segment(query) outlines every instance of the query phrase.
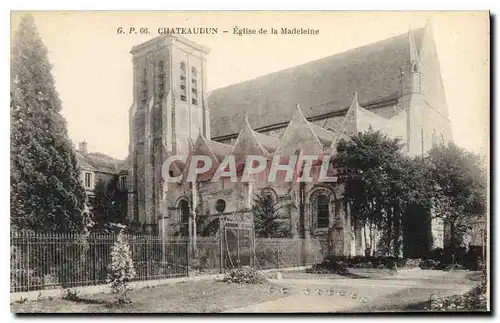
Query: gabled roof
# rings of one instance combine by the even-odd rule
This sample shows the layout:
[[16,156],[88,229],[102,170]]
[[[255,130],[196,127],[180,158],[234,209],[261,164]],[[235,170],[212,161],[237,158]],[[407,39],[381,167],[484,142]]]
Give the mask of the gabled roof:
[[[239,159],[247,155],[267,155],[270,153],[263,144],[256,138],[259,134],[252,129],[249,123],[247,118],[245,116],[245,124],[238,135],[233,149],[231,154],[234,155]],[[261,138],[265,141],[268,138]],[[263,136],[270,137],[265,135]],[[278,143],[279,145],[279,138]]]
[[324,146],[314,130],[312,129],[313,124],[307,121],[299,106],[297,104],[296,110],[282,137],[279,145],[276,150],[279,154],[291,156],[301,150],[306,154],[313,154],[321,152]]
[[210,140],[205,138],[205,142],[213,153],[214,153],[220,163],[227,155],[230,155],[234,147],[234,146],[229,145]]
[[346,139],[359,132],[364,132],[370,129],[370,128],[375,131],[380,131],[392,138],[400,137],[405,138],[405,127],[406,111],[402,111],[398,114],[389,119],[380,116],[364,108],[359,105],[357,92],[355,93],[350,106],[343,119],[330,145],[331,149],[335,152],[337,142],[342,139]]
[[336,137],[335,133],[329,130],[323,128],[310,122],[309,123],[309,124],[311,128],[318,138],[323,145],[324,146],[330,146],[333,141],[334,141]]
[[[215,90],[209,95],[208,102],[210,110],[212,138],[239,133],[244,121],[243,116],[247,114],[251,124],[257,129],[264,126],[288,122],[293,114],[295,105],[300,104],[306,117],[310,117],[345,109],[351,103],[352,93],[357,92],[363,100],[362,105],[396,99],[401,96],[401,68],[409,64],[410,54],[410,35],[408,32],[394,37],[294,67],[266,75],[261,77]],[[420,50],[424,33],[424,28],[411,31],[416,49]]]
[[260,142],[265,149],[269,152],[271,153],[275,151],[279,145],[280,141],[280,138],[278,138],[261,133],[258,132],[252,129],[254,135],[258,142]]
[[[213,141],[204,137],[201,132],[200,132],[196,141],[190,150],[191,152],[186,163],[187,164],[191,164],[191,159],[193,155],[204,155],[210,157],[212,161],[212,164],[210,170],[202,174],[198,174],[197,181],[206,181],[211,179],[211,177],[216,171],[225,157],[230,154],[233,150],[233,146],[228,145]],[[185,167],[184,172],[184,176],[187,176],[189,171],[189,167]]]

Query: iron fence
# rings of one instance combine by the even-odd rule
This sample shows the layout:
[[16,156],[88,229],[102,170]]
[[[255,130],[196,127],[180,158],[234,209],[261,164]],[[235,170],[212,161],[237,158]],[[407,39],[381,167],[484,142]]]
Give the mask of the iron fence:
[[322,240],[312,239],[274,239],[258,238],[255,242],[255,262],[256,266],[264,269],[293,267],[310,265],[322,262],[326,254],[325,245]]
[[[75,234],[24,234],[11,234],[11,292],[15,292],[105,284],[107,278],[108,268],[111,263],[111,250],[117,238],[116,234],[92,234],[87,236]],[[198,238],[195,245],[187,239],[164,240],[161,236],[141,235],[129,235],[128,240],[136,272],[136,281],[188,276],[191,271],[197,271],[197,274],[209,274],[222,272],[241,263],[235,261],[229,265],[223,250],[224,246],[219,238]],[[240,259],[251,259],[251,265],[262,269],[279,268],[309,265],[322,261],[324,253],[321,242],[317,240],[291,239],[268,239],[256,238],[254,248],[242,244],[238,252]],[[230,257],[235,252],[231,251]]]
[[[111,249],[118,235],[110,234],[93,234],[88,236],[73,234],[21,234],[11,236],[11,292],[94,285],[106,283],[108,268],[111,263]],[[128,239],[136,273],[136,280],[147,280],[186,276],[188,272],[188,241],[166,241],[157,236],[141,235],[130,235]]]

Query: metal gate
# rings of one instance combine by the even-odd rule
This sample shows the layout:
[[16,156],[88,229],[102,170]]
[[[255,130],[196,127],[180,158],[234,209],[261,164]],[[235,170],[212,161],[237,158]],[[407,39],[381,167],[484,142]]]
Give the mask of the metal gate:
[[221,260],[221,266],[224,271],[227,269],[238,268],[242,266],[254,266],[255,244],[255,239],[253,223],[242,219],[223,217],[220,221],[220,228],[221,236],[220,240]]

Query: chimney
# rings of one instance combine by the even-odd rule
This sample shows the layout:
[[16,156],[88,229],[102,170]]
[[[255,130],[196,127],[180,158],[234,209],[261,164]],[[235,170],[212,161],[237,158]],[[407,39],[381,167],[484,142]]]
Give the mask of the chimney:
[[87,142],[84,141],[79,143],[79,149],[78,149],[81,154],[86,155],[87,153]]

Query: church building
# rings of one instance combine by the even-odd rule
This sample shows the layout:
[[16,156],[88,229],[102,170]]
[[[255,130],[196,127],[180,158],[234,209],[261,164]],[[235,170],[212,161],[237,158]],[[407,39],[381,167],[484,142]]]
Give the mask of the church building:
[[[207,94],[207,61],[210,50],[181,36],[162,35],[132,48],[133,64],[133,103],[129,112],[130,134],[128,165],[128,218],[141,223],[149,232],[162,234],[165,238],[202,235],[207,224],[222,215],[228,216],[251,210],[254,194],[270,194],[279,204],[295,238],[331,237],[335,243],[335,253],[341,255],[363,255],[367,242],[362,227],[355,227],[343,198],[343,185],[332,183],[236,183],[223,179],[217,182],[201,179],[195,182],[165,183],[161,174],[163,162],[171,155],[208,155],[217,165],[228,155],[262,155],[270,158],[274,155],[332,155],[339,139],[370,129],[380,130],[393,138],[400,138],[408,155],[413,156],[423,155],[436,144],[446,143],[452,140],[451,125],[431,25],[426,26],[397,36],[290,68],[215,90]],[[427,237],[429,248],[443,246],[438,227],[435,222]],[[184,173],[185,165],[179,161],[168,170],[171,175]]]

